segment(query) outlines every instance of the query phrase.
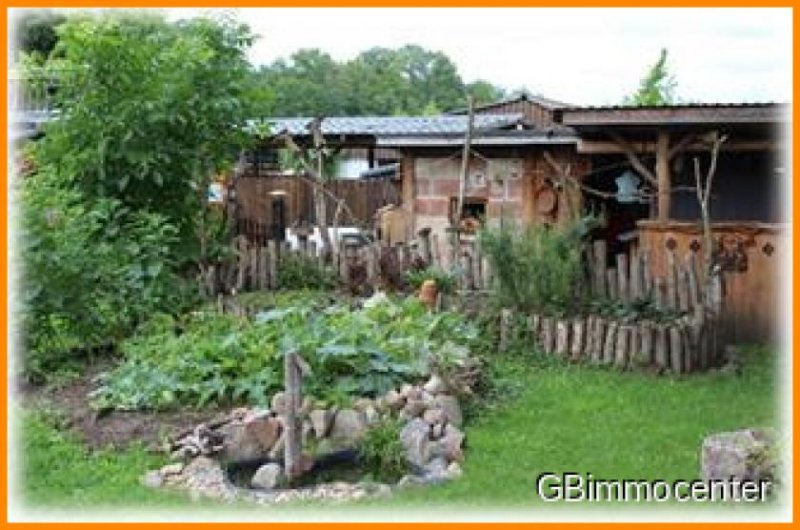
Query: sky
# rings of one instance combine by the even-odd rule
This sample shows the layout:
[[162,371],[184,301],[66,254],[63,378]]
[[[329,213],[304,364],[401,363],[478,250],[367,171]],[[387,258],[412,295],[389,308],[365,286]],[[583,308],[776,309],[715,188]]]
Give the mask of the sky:
[[[411,43],[446,53],[456,64],[465,82],[483,78],[510,90],[524,88],[544,96],[577,105],[615,104],[635,89],[650,65],[656,61],[662,46],[669,50],[668,64],[677,82],[677,97],[689,102],[736,102],[791,101],[792,18],[790,9],[716,8],[705,9],[555,8],[474,9],[464,8],[424,9],[402,8],[248,8],[229,10],[261,36],[248,55],[253,65],[267,64],[302,48],[320,48],[339,61],[348,59],[373,46],[398,47]],[[168,17],[174,19],[201,14],[209,10],[166,9]]]

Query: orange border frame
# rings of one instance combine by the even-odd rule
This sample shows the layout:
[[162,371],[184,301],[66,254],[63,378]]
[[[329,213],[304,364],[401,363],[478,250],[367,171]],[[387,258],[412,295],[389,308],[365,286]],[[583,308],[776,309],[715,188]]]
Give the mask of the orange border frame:
[[[647,4],[640,0],[565,0],[560,2],[552,0],[414,0],[335,0],[331,2],[320,0],[239,0],[228,3],[211,0],[128,0],[117,3],[106,0],[89,1],[83,0],[10,0],[4,7],[1,17],[3,41],[8,42],[8,8],[67,7],[79,8],[98,7],[118,8],[159,7],[405,7],[651,7],[779,7],[795,8],[795,0],[768,0],[761,2],[750,0],[661,0]],[[441,530],[454,530],[463,524],[515,527],[519,528],[547,524],[566,526],[590,525],[594,528],[613,528],[619,525],[635,525],[644,524],[667,528],[687,523],[537,523],[533,522],[517,523],[343,523],[337,522],[324,525],[344,529],[352,525],[374,525],[396,529],[429,526]],[[0,241],[6,258],[0,265],[3,275],[0,285],[0,296],[7,301],[9,293],[8,262],[9,255],[8,238],[8,179],[10,162],[7,148],[2,155],[6,169],[3,179],[2,193],[2,217],[0,221]],[[0,417],[5,427],[0,438],[0,453],[8,456],[8,377],[3,377]],[[3,468],[5,472],[0,488],[4,525],[20,525],[31,526],[31,523],[8,523],[8,457]],[[800,474],[800,466],[794,464],[793,477],[792,522],[788,524],[794,527],[797,520],[800,491],[797,478]],[[195,528],[199,525],[249,525],[266,523],[194,523],[122,523],[129,527],[150,524],[166,525],[177,528]],[[792,315],[796,314],[798,295],[800,291],[800,275],[793,268]],[[799,363],[792,363],[792,409],[798,404],[798,393],[794,383],[800,373]],[[272,528],[291,529],[319,526],[319,523],[281,523],[268,523]],[[793,412],[791,421],[793,436],[792,454],[795,455],[800,444],[797,439],[797,416]],[[688,523],[710,528],[727,528],[733,524],[739,526],[751,523]],[[793,58],[793,101],[797,101],[798,89],[794,81],[798,66],[798,55],[795,51]],[[797,106],[792,106],[791,138],[796,138],[798,115]],[[792,9],[793,50],[798,50],[793,30],[797,27],[799,9]],[[4,373],[8,373],[9,346],[6,341],[2,363]],[[800,238],[792,236],[792,259],[800,250]],[[7,331],[9,325],[8,304],[2,309],[2,321]],[[8,146],[8,115],[4,112],[3,138]],[[107,523],[47,523],[74,526],[101,526]],[[797,204],[800,197],[800,186],[793,186],[792,203]],[[4,82],[0,88],[0,95],[7,101],[8,82]],[[1,58],[3,70],[8,73],[8,54],[4,53]],[[792,224],[796,224],[800,214],[793,207]],[[786,526],[787,523],[759,523],[759,526]],[[792,326],[792,342],[796,344],[799,334]],[[796,168],[797,156],[792,148],[791,165]]]

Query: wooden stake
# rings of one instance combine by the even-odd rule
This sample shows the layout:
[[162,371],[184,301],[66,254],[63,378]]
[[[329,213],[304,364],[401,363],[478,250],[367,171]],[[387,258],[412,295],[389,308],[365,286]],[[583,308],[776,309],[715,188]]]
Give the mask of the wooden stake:
[[507,352],[509,347],[511,338],[513,323],[513,312],[509,309],[505,308],[500,311],[500,339],[498,348],[500,352]]
[[642,285],[640,259],[638,252],[634,248],[631,252],[630,263],[630,283],[629,287],[630,291],[630,300],[634,301],[642,298]]
[[606,286],[606,278],[605,273],[607,265],[607,253],[606,240],[599,239],[594,241],[592,246],[594,259],[593,268],[594,284],[595,294],[600,297],[605,297],[608,293]]
[[653,330],[652,325],[649,321],[644,321],[639,324],[638,358],[637,360],[639,365],[646,366],[652,365],[654,361],[653,336]]
[[655,328],[655,362],[658,367],[664,369],[669,368],[669,361],[668,354],[669,352],[667,327],[663,325],[657,325]]
[[558,320],[556,323],[556,336],[555,353],[558,357],[566,359],[569,352],[569,322],[565,320]]
[[670,349],[670,362],[672,371],[677,374],[682,373],[684,369],[683,362],[683,342],[679,325],[675,324],[669,327]]
[[540,341],[543,351],[547,354],[552,354],[554,351],[554,334],[554,320],[550,317],[544,317],[541,321]]
[[629,351],[631,332],[631,326],[620,324],[617,329],[616,344],[614,350],[614,363],[617,368],[623,369],[628,366]]
[[602,364],[609,364],[613,362],[615,357],[615,351],[617,331],[619,324],[615,321],[611,321],[608,325],[606,332],[605,338],[603,343]]
[[274,290],[278,288],[278,280],[277,276],[278,266],[278,253],[276,241],[270,239],[267,244],[268,262],[269,273],[268,274],[268,282],[269,288]]
[[576,362],[582,360],[585,344],[585,336],[586,320],[579,318],[572,321],[572,327],[570,353],[570,359]]
[[629,302],[629,285],[628,256],[624,253],[620,253],[616,255],[618,296],[622,302]]
[[678,310],[677,291],[677,275],[675,254],[673,250],[667,248],[666,256],[667,266],[666,289],[667,287],[666,307],[672,310]]

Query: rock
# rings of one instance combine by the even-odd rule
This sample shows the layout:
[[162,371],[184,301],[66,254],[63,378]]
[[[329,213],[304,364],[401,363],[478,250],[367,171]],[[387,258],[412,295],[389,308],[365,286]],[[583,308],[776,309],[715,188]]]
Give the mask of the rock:
[[284,392],[278,392],[274,394],[271,400],[271,409],[275,414],[280,415],[285,415],[286,409],[286,398]]
[[452,479],[460,477],[463,473],[461,466],[456,462],[451,462],[447,467],[445,472],[448,477]]
[[388,408],[395,411],[402,409],[405,404],[406,398],[400,393],[394,390],[390,390],[385,397],[385,402]]
[[445,457],[450,461],[455,461],[462,462],[464,458],[463,449],[462,449],[465,436],[461,431],[452,425],[448,424],[445,428],[444,435],[441,440]]
[[429,452],[428,448],[430,427],[425,421],[419,418],[414,418],[407,423],[401,430],[400,435],[400,439],[405,451],[407,460],[413,465],[420,467],[424,466],[427,461],[429,456]]
[[284,483],[284,477],[283,469],[279,464],[273,463],[269,463],[259,467],[251,480],[251,486],[258,489],[272,490],[281,487]]
[[354,445],[363,435],[367,427],[364,413],[351,409],[344,409],[336,412],[329,435],[331,437]]
[[438,407],[442,409],[448,422],[453,424],[458,427],[462,426],[463,418],[461,408],[457,398],[451,395],[445,394],[440,394],[435,397],[435,402]]
[[142,476],[141,480],[141,484],[146,487],[153,488],[157,488],[162,486],[164,481],[160,472],[156,470],[152,470],[147,472]]
[[414,418],[420,416],[424,411],[426,407],[424,403],[420,400],[416,399],[409,399],[402,410],[410,417]]
[[285,437],[283,431],[280,436],[272,448],[269,452],[269,457],[273,460],[280,460],[283,458],[285,446]]
[[703,480],[773,480],[777,465],[776,458],[775,437],[774,433],[761,430],[750,429],[737,431],[713,434],[703,439],[701,454],[701,476]]
[[307,396],[303,400],[301,407],[299,411],[300,416],[304,417],[308,415],[312,411],[314,407],[314,402],[311,398]]
[[433,407],[435,404],[435,396],[432,394],[428,392],[423,390],[420,395],[420,399],[426,406],[427,407]]
[[180,474],[184,468],[184,464],[180,462],[175,462],[177,463],[168,464],[164,466],[160,469],[161,476],[175,475]]
[[360,412],[365,412],[367,408],[373,407],[373,401],[368,398],[358,398],[353,405],[353,409]]
[[444,457],[438,456],[433,458],[423,466],[423,470],[426,475],[434,477],[442,476],[446,474],[448,463]]
[[397,483],[397,487],[402,489],[415,486],[419,486],[424,485],[427,483],[424,478],[416,475],[407,474],[402,477]]
[[268,452],[274,445],[281,434],[282,428],[280,421],[267,415],[263,415],[255,418],[246,423],[246,427],[248,434],[255,438],[260,445],[263,452]]
[[313,425],[309,419],[305,419],[302,424],[301,431],[301,435],[302,445],[306,445],[309,441],[315,438],[315,433]]
[[406,383],[401,386],[399,394],[404,398],[407,398],[414,387],[410,384]]
[[250,409],[246,407],[240,407],[233,409],[230,413],[230,417],[234,419],[242,420],[250,413]]
[[254,460],[263,457],[268,451],[263,449],[262,445],[245,423],[238,421],[233,421],[221,427],[219,430],[223,437],[223,447],[219,458],[224,462],[231,463]]
[[429,425],[445,424],[445,415],[442,409],[436,408],[430,408],[424,412],[422,417]]
[[326,409],[315,409],[308,414],[313,427],[314,433],[317,439],[324,438],[330,430],[334,417],[333,411]]
[[418,400],[422,401],[423,394],[423,390],[419,387],[414,386],[408,391],[406,396],[408,400]]
[[436,394],[443,393],[447,391],[447,386],[443,380],[437,374],[433,374],[428,381],[423,387],[425,391],[431,394]]
[[381,291],[376,291],[370,298],[366,299],[363,303],[363,307],[368,309],[382,304],[391,302],[385,292]]
[[442,422],[437,424],[432,425],[431,430],[431,437],[433,440],[437,440],[441,438],[444,434],[445,430],[445,426]]
[[380,421],[380,415],[378,411],[375,407],[369,406],[364,412],[365,418],[368,425],[374,425]]

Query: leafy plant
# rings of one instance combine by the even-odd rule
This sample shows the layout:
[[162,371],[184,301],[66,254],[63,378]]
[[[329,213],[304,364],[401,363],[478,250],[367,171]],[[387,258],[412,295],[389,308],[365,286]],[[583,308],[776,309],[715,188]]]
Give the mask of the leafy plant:
[[358,450],[359,458],[362,464],[377,477],[389,480],[395,480],[408,472],[409,468],[404,448],[400,439],[402,424],[399,419],[386,416],[369,428],[364,435],[359,444]]
[[436,267],[429,267],[422,270],[410,270],[405,273],[405,276],[410,285],[415,289],[419,289],[426,280],[433,280],[436,284],[439,291],[446,294],[454,292],[456,285],[456,275]]
[[276,306],[260,313],[251,321],[205,311],[193,312],[180,321],[163,316],[150,322],[121,346],[127,360],[107,375],[93,397],[95,406],[124,409],[165,408],[181,403],[203,406],[212,402],[244,402],[265,406],[269,396],[283,386],[283,357],[287,351],[299,351],[311,367],[312,373],[303,383],[304,393],[327,402],[341,402],[345,396],[378,395],[408,380],[421,379],[428,374],[431,360],[462,353],[477,340],[477,330],[460,315],[449,313],[430,314],[415,298],[396,303],[389,301],[359,311],[335,304],[324,309],[311,304]]
[[282,260],[277,272],[277,283],[279,288],[284,289],[331,289],[335,287],[338,281],[338,277],[334,270],[329,267],[320,267],[319,261],[304,255],[290,255]]
[[585,280],[582,258],[581,225],[547,227],[536,225],[522,229],[506,226],[494,230],[488,229],[480,233],[481,244],[495,272],[497,283],[495,294],[498,303],[503,306],[525,311],[535,310],[547,312],[560,313],[579,302],[584,292]]

